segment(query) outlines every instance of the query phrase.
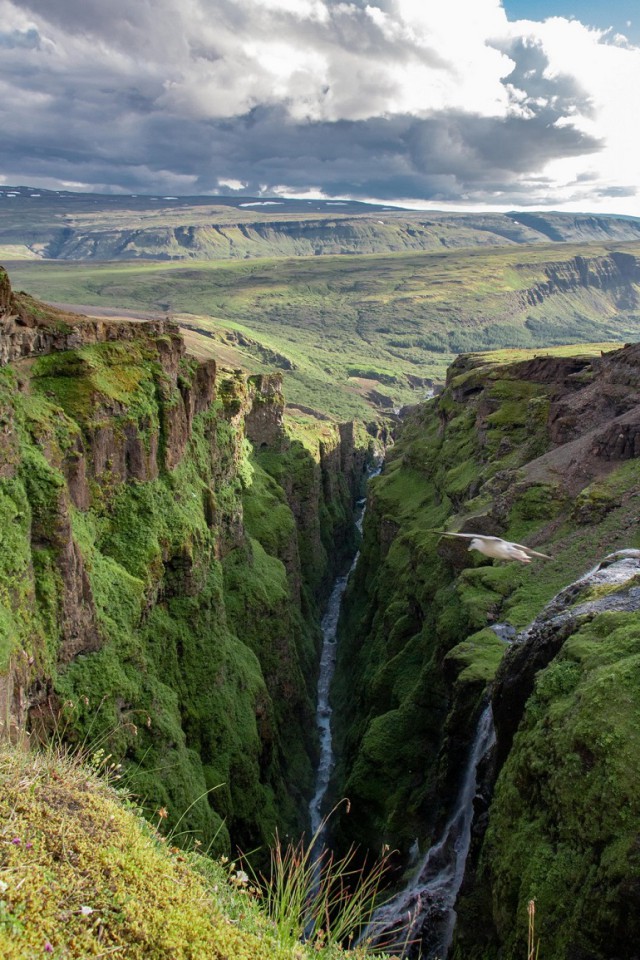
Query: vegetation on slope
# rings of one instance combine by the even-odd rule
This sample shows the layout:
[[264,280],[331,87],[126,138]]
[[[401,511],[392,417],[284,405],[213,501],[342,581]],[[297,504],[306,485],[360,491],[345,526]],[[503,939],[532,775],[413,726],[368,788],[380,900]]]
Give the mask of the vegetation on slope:
[[543,955],[560,960],[577,954],[597,960],[631,955],[639,937],[640,857],[638,826],[640,814],[637,785],[640,768],[640,734],[637,721],[640,709],[640,613],[603,613],[574,631],[550,665],[539,673],[514,745],[497,781],[474,898],[463,907],[463,929],[457,954],[462,960],[494,957],[498,942],[505,958],[520,957],[526,936],[523,922],[527,900],[535,898]]
[[[506,622],[512,629],[524,627],[559,590],[616,547],[640,547],[636,521],[637,461],[587,459],[588,442],[571,456],[551,440],[549,410],[558,411],[564,388],[574,402],[581,389],[598,392],[596,366],[605,361],[537,359],[505,355],[496,361],[489,355],[461,358],[452,370],[444,394],[413,412],[387,460],[383,474],[372,482],[360,565],[347,591],[334,695],[339,757],[334,790],[351,799],[352,815],[337,826],[338,843],[356,840],[372,849],[381,839],[406,854],[417,836],[426,846],[435,835],[455,795],[481,701],[506,648],[490,625]],[[501,536],[539,548],[554,558],[529,565],[494,563],[458,541],[439,540],[438,530],[459,528]],[[588,430],[587,414],[576,412],[572,428],[572,439]],[[634,404],[627,380],[618,395]],[[504,807],[503,831],[508,832],[508,804]],[[616,392],[602,381],[602,404],[607,390]]]
[[[140,811],[95,774],[109,766],[103,753],[93,753],[87,766],[51,748],[42,754],[17,751],[4,744],[0,748],[0,954],[4,960],[31,960],[37,956],[79,960],[115,955],[134,960],[301,960],[313,957],[326,960],[348,957],[335,945],[288,943],[276,925],[267,918],[244,871],[235,864],[180,850],[140,815]],[[161,809],[156,812],[158,826],[165,812]],[[364,957],[364,951],[358,950],[347,956]]]
[[482,214],[415,211],[345,200],[336,201],[235,197],[167,197],[88,194],[0,185],[0,255],[31,258],[112,260],[153,259],[242,259],[269,256],[308,256],[332,254],[368,253],[530,243],[638,240],[640,225],[635,218],[575,214],[541,213]]
[[370,420],[372,409],[385,412],[423,399],[434,382],[444,380],[446,368],[458,352],[508,347],[545,348],[550,345],[605,340],[622,342],[635,338],[640,330],[640,272],[634,246],[562,244],[439,252],[220,262],[122,264],[44,263],[15,265],[13,270],[20,283],[52,301],[90,306],[176,314],[187,329],[190,349],[205,357],[224,351],[227,361],[255,372],[279,367],[287,371],[287,400],[346,419],[356,416]]
[[[313,704],[318,642],[317,609],[354,531],[350,512],[355,492],[340,475],[342,466],[355,483],[357,458],[364,462],[371,437],[354,429],[351,449],[342,448],[339,429],[332,423],[290,425],[288,437],[279,424],[284,404],[278,378],[249,380],[240,373],[219,375],[183,356],[176,329],[145,328],[125,342],[107,340],[18,362],[0,370],[0,403],[3,420],[0,501],[4,546],[0,560],[0,699],[4,726],[14,684],[23,690],[34,735],[42,740],[64,727],[67,740],[98,740],[128,768],[131,788],[149,810],[166,807],[169,821],[214,850],[227,850],[231,839],[245,849],[267,849],[277,828],[297,836],[304,829],[316,747]],[[255,456],[245,434],[245,418],[254,416],[254,431],[279,438]],[[84,327],[80,322],[74,336],[81,341]]]

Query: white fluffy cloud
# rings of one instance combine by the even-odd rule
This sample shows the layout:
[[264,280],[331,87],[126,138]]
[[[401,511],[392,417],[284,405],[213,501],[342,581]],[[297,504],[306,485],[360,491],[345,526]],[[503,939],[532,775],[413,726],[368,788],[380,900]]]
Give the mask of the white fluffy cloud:
[[237,182],[253,193],[287,183],[295,193],[311,188],[333,195],[493,206],[536,205],[640,213],[632,96],[640,84],[640,48],[565,18],[510,23],[499,0],[451,0],[437,4],[417,0],[165,0],[132,4],[129,0],[0,0],[0,121],[4,140],[2,175],[7,182],[48,183],[70,179],[90,187],[152,192],[158,190],[211,192]]

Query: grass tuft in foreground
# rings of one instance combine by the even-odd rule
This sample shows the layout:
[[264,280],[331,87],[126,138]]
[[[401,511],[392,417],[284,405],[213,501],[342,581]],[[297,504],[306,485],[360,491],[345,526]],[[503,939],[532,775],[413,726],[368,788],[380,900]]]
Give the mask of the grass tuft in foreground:
[[309,845],[303,840],[284,844],[278,836],[271,852],[270,873],[268,877],[256,878],[257,893],[267,915],[275,928],[280,945],[292,948],[302,940],[318,951],[337,948],[341,943],[355,943],[358,933],[371,921],[387,871],[387,857],[383,856],[370,870],[366,864],[357,864],[357,850],[353,846],[343,857],[337,858],[325,846],[316,857],[314,852],[324,827],[324,822]]

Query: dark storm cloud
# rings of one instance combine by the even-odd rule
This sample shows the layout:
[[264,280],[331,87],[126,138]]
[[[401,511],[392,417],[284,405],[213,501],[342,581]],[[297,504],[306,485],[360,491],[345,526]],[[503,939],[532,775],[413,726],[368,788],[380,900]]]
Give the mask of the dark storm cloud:
[[[548,61],[541,45],[520,38],[498,45],[513,67],[502,80],[514,107],[506,116],[486,116],[456,108],[392,113],[384,107],[394,89],[381,79],[383,66],[416,62],[444,75],[451,67],[446,58],[408,34],[391,30],[365,10],[365,4],[330,3],[322,16],[298,16],[290,10],[259,8],[244,0],[192,0],[178,9],[174,0],[113,0],[108,4],[91,0],[22,0],[19,10],[38,21],[0,35],[0,46],[6,49],[0,64],[0,128],[3,132],[2,172],[7,182],[51,184],[56,180],[130,192],[194,193],[225,192],[219,180],[242,181],[250,194],[285,186],[295,193],[318,188],[328,195],[366,198],[490,202],[534,203],[553,186],[538,175],[548,161],[598,152],[602,144],[573,127],[571,116],[591,110],[588,97],[569,75],[547,76]],[[265,79],[264,100],[256,102],[255,92],[237,98],[245,107],[219,117],[198,108],[199,80],[224,63],[231,96],[248,71],[259,88],[262,65],[233,56],[233,35],[248,31],[256,38],[278,24],[278,39],[299,51],[327,51],[327,98],[338,89],[369,107],[363,119],[304,119],[292,120],[291,104],[297,81],[277,98]],[[377,9],[393,11],[390,0]]]
[[322,123],[293,126],[272,110],[244,119],[240,125],[212,145],[217,164],[225,164],[230,152],[234,160],[223,174],[247,181],[251,190],[263,183],[282,183],[298,189],[314,183],[333,195],[344,193],[362,197],[436,199],[456,200],[466,192],[482,190],[488,193],[514,184],[519,176],[535,171],[549,159],[597,150],[600,145],[569,128],[555,128],[544,121],[537,123],[516,118],[505,120],[449,113],[422,119],[406,116],[357,122]]
[[182,181],[187,193],[216,191],[219,178],[244,181],[247,193],[256,194],[266,187],[285,185],[295,192],[318,186],[328,194],[389,199],[408,197],[424,200],[454,201],[468,193],[489,199],[499,190],[520,196],[519,179],[536,171],[549,159],[595,151],[600,145],[569,128],[518,118],[503,120],[449,113],[424,119],[408,116],[352,122],[293,124],[281,109],[257,109],[242,118],[197,124],[184,118],[150,115],[143,122],[118,124],[113,116],[108,145],[95,142],[95,126],[78,115],[68,126],[63,146],[54,122],[6,145],[17,161],[27,155],[27,172],[39,177],[45,168],[60,178],[100,184],[119,183],[125,190],[172,190]]

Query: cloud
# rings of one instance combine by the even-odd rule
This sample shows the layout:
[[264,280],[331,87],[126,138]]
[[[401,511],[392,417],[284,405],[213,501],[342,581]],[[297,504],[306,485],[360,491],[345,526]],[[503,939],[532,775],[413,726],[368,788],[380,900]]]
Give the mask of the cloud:
[[9,182],[52,183],[73,180],[93,189],[182,193],[225,191],[225,185],[243,183],[247,193],[289,188],[293,193],[312,189],[334,196],[494,205],[583,203],[585,198],[625,203],[634,193],[638,177],[629,158],[634,131],[626,116],[629,90],[640,81],[640,49],[609,40],[605,34],[561,18],[509,23],[499,0],[450,0],[445,4],[427,4],[422,0],[233,0],[110,0],[0,0],[0,122],[3,133],[2,175]]

